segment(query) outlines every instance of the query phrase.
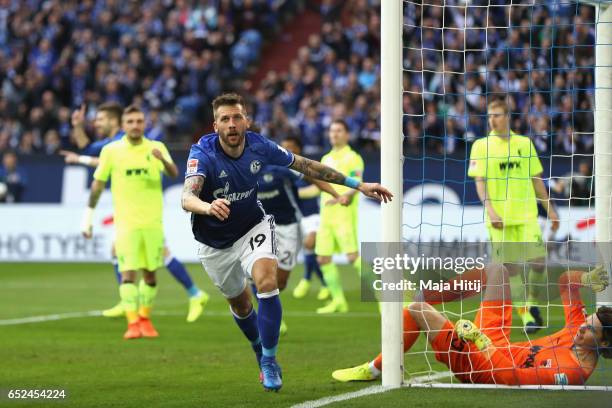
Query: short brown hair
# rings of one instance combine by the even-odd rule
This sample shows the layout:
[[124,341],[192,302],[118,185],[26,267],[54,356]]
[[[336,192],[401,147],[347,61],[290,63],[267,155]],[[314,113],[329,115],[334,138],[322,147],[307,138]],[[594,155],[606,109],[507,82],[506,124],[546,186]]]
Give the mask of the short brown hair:
[[118,103],[114,102],[107,102],[102,104],[97,108],[98,112],[104,112],[111,118],[115,118],[120,124],[122,119],[123,110],[122,106]]
[[348,125],[346,121],[342,119],[335,119],[331,122],[330,127],[334,124],[338,124],[342,125],[347,133],[350,133],[350,130]]
[[603,331],[602,333],[603,341],[607,341],[608,345],[606,346],[598,346],[598,353],[603,357],[607,359],[612,358],[612,307],[602,306],[597,309],[596,316],[600,321],[602,325]]
[[130,105],[123,110],[123,115],[125,115],[133,113],[144,113],[142,109],[138,106],[134,104]]
[[228,106],[241,105],[244,109],[244,102],[242,96],[236,93],[224,93],[215,98],[212,103],[213,110],[213,114],[216,118],[216,112],[219,107],[224,106]]
[[497,99],[488,103],[488,109],[496,108],[500,108],[504,110],[504,113],[509,113],[509,107],[505,100]]

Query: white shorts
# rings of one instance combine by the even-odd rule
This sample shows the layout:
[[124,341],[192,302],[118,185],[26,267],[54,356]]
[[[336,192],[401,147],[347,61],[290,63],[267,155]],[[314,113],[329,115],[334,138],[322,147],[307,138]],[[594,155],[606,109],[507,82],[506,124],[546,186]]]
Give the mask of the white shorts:
[[276,243],[274,217],[266,215],[262,221],[256,225],[230,247],[225,249],[217,249],[203,244],[199,245],[198,255],[203,267],[215,285],[226,298],[234,298],[238,296],[245,290],[247,283],[250,279],[253,265],[258,259],[267,258],[276,260]]
[[288,271],[292,270],[296,265],[298,253],[301,247],[301,241],[300,224],[296,222],[291,224],[283,225],[276,225],[276,234],[278,246],[278,250],[277,254],[278,258],[278,267]]
[[317,213],[304,217],[302,217],[301,222],[301,230],[304,237],[309,234],[313,232],[317,232],[319,228],[320,222],[320,215]]

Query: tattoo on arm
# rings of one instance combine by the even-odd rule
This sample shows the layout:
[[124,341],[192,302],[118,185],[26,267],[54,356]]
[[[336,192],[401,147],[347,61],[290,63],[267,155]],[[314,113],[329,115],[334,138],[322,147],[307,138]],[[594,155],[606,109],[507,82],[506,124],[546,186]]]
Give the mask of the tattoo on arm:
[[202,190],[204,181],[204,176],[192,176],[185,179],[183,192],[182,195],[182,202],[183,207],[186,199],[192,196],[199,198],[199,195]]
[[89,200],[88,205],[91,208],[95,208],[104,189],[104,183],[101,182],[95,179],[92,183]]
[[291,168],[307,176],[334,184],[343,184],[346,178],[343,174],[319,162],[305,158],[296,154]]

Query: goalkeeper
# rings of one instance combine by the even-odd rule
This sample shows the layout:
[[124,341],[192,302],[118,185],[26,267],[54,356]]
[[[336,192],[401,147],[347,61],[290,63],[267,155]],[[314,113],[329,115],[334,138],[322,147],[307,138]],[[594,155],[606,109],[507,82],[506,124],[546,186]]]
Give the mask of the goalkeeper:
[[[488,104],[488,120],[491,130],[488,137],[475,140],[471,150],[468,176],[474,178],[479,198],[486,210],[486,221],[491,243],[504,243],[496,247],[496,260],[505,264],[509,272],[515,306],[527,333],[532,333],[538,330],[543,323],[537,304],[538,286],[544,285],[544,259],[546,252],[538,219],[537,200],[541,202],[551,220],[553,233],[559,226],[559,217],[550,202],[548,193],[542,179],[543,168],[533,144],[528,137],[516,134],[509,127],[509,108],[504,101],[496,100]],[[522,294],[524,286],[522,274],[514,264],[529,261],[531,267],[528,273],[529,292],[527,302]],[[518,243],[536,243],[526,245]]]
[[[427,302],[415,302],[404,309],[404,351],[410,350],[421,332],[426,333],[428,340],[435,352],[436,359],[447,366],[460,382],[514,385],[580,385],[585,383],[594,370],[600,355],[605,358],[612,358],[612,307],[601,306],[593,315],[585,316],[583,304],[580,297],[579,286],[586,286],[597,292],[602,291],[608,286],[608,274],[601,266],[589,272],[567,271],[560,276],[559,284],[565,315],[565,328],[551,335],[532,341],[509,343],[510,329],[512,322],[512,305],[510,300],[510,287],[506,268],[499,265],[491,265],[486,268],[487,274],[483,301],[474,321],[460,320],[454,325],[440,312]],[[369,381],[379,377],[382,369],[382,358],[380,354],[374,361],[356,367],[334,371],[332,377],[339,381]]]

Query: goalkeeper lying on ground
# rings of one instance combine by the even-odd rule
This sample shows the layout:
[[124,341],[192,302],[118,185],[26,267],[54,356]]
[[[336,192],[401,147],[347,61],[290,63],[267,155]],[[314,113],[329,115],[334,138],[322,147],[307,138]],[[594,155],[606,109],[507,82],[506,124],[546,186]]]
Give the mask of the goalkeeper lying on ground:
[[[486,284],[482,303],[474,321],[460,320],[454,325],[440,312],[427,302],[414,302],[403,310],[404,327],[403,342],[405,351],[409,350],[423,331],[436,353],[436,359],[450,368],[458,380],[465,383],[492,383],[510,385],[532,384],[537,385],[583,385],[595,369],[599,356],[612,359],[612,308],[603,306],[590,316],[586,316],[579,292],[579,286],[591,287],[595,293],[604,290],[608,284],[608,274],[601,266],[589,272],[567,271],[560,276],[559,284],[565,315],[565,328],[551,335],[532,341],[510,343],[510,328],[512,324],[512,307],[507,270],[503,266],[491,265],[486,268]],[[363,365],[333,372],[332,377],[339,381],[367,381],[379,378],[382,368],[382,355]]]

